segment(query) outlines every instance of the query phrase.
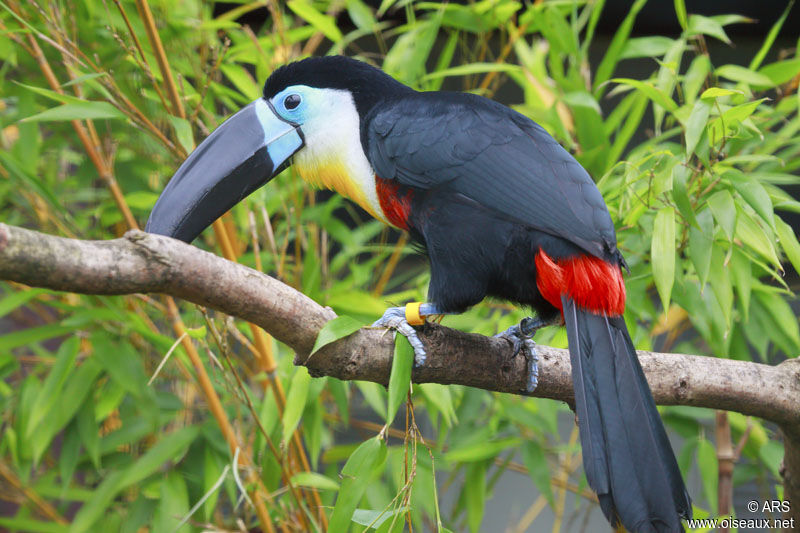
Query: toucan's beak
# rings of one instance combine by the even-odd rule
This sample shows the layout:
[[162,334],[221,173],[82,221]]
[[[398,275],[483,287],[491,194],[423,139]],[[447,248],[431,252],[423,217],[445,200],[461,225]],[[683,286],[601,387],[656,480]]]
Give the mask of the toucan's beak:
[[304,145],[304,137],[299,125],[285,121],[275,113],[270,103],[259,98],[229,118],[198,146],[180,167],[157,200],[146,226],[146,231],[164,235],[190,242],[219,217],[236,204],[278,174],[288,163],[292,155]]

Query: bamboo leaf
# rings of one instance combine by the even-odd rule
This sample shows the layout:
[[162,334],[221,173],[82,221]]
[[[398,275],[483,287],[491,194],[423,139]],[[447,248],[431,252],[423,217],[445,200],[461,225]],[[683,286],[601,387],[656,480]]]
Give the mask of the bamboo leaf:
[[336,25],[335,19],[329,15],[323,14],[316,10],[311,3],[305,0],[289,0],[288,6],[293,12],[335,43],[340,41],[343,37],[342,33]]
[[636,17],[648,0],[636,0],[630,8],[625,18],[618,28],[595,73],[593,88],[595,96],[599,99],[604,91],[604,84],[613,74],[632,29]]
[[62,343],[56,355],[55,363],[40,389],[32,406],[26,432],[25,438],[29,439],[40,423],[52,409],[55,403],[61,400],[60,396],[65,382],[74,368],[79,348],[79,341],[78,337],[73,337]]
[[694,152],[698,142],[705,129],[711,108],[710,104],[702,99],[698,99],[695,103],[686,125],[685,141],[686,143],[686,159],[688,160]]
[[355,319],[346,315],[342,315],[335,318],[326,323],[320,331],[317,336],[311,355],[323,347],[327,345],[350,335],[359,330],[363,324]]
[[796,272],[800,272],[800,244],[792,228],[779,217],[776,220],[776,229],[780,244],[788,260],[790,261]]
[[636,80],[628,78],[615,78],[610,81],[633,87],[643,93],[649,99],[653,102],[659,105],[668,111],[673,112],[678,109],[678,105],[666,94],[662,90],[655,86],[650,82]]
[[700,470],[702,483],[705,495],[711,509],[717,509],[718,463],[716,453],[713,445],[707,439],[699,439],[697,447],[697,464]]
[[715,69],[715,74],[720,77],[728,79],[733,81],[745,83],[753,86],[770,87],[773,85],[771,79],[760,73],[738,65],[728,64]]
[[782,14],[779,18],[773,25],[767,35],[761,47],[749,64],[749,68],[751,71],[759,68],[774,42],[794,4],[794,0],[790,0],[787,4]]
[[381,465],[385,459],[386,453],[386,444],[378,437],[374,437],[364,442],[351,454],[342,470],[342,480],[340,488],[329,524],[328,531],[347,531],[351,520],[358,504],[367,488],[367,482],[373,471]]
[[302,366],[296,368],[286,400],[285,408],[282,419],[283,435],[283,442],[288,443],[300,420],[308,398],[308,393],[311,377],[306,368]]
[[407,339],[402,335],[395,335],[395,348],[390,377],[388,391],[388,407],[386,421],[387,426],[391,425],[398,409],[405,399],[410,389],[411,379],[411,374],[414,358],[414,351]]
[[185,427],[160,438],[158,442],[132,464],[123,470],[116,470],[107,475],[94,492],[92,498],[82,506],[74,518],[70,528],[70,533],[80,533],[91,530],[92,526],[106,513],[108,507],[120,491],[147,478],[158,470],[165,462],[178,459],[196,437],[199,429],[195,427]]
[[77,103],[64,104],[27,117],[21,120],[21,122],[36,122],[59,121],[104,119],[124,119],[127,117],[120,111],[107,102],[97,101],[81,101]]
[[674,0],[674,6],[678,21],[682,29],[685,30],[688,28],[688,17],[686,8],[684,0]]
[[713,238],[714,230],[712,214],[709,209],[704,209],[696,215],[697,225],[689,228],[689,256],[694,266],[699,279],[701,287],[705,285],[710,271],[711,257],[711,252],[713,245]]
[[528,473],[536,488],[547,498],[549,505],[554,506],[554,498],[551,483],[550,473],[546,456],[542,447],[536,440],[528,440],[522,443],[521,450],[524,463],[528,470]]
[[708,204],[717,222],[723,230],[729,240],[733,237],[736,221],[736,210],[735,203],[732,196],[728,190],[722,190],[713,194],[708,200]]
[[292,478],[291,480],[294,485],[313,488],[320,490],[328,490],[335,491],[339,490],[340,485],[332,479],[324,475],[314,472],[297,472]]
[[670,298],[675,276],[675,215],[673,207],[665,207],[658,211],[655,218],[651,246],[651,258],[654,281],[662,302],[664,311],[669,309]]

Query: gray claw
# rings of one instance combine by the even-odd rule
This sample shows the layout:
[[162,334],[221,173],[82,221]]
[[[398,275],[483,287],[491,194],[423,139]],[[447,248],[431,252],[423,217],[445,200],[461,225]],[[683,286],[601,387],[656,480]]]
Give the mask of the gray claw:
[[407,321],[405,317],[405,307],[393,307],[387,309],[382,317],[371,326],[376,327],[383,327],[395,330],[407,338],[413,349],[415,354],[414,359],[415,367],[419,367],[424,365],[426,360],[426,352],[423,344],[419,338],[416,331]]

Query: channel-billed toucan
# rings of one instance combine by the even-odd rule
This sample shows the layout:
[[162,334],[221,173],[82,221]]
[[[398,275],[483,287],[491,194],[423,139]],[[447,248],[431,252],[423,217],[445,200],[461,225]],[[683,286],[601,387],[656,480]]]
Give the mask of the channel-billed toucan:
[[343,57],[308,58],[279,68],[267,79],[262,97],[245,107],[213,132],[185,161],[157,200],[146,229],[189,242],[216,219],[291,163],[307,183],[337,191],[383,222],[407,231],[426,252],[432,269],[427,304],[389,309],[378,324],[397,328],[414,342],[417,364],[424,364],[424,349],[411,326],[420,316],[461,312],[490,296],[533,308],[539,319],[528,319],[505,333],[530,359],[530,389],[536,385],[535,347],[529,337],[537,325],[563,323],[567,329],[585,474],[607,518],[635,532],[682,532],[680,517],[690,517],[691,503],[622,316],[625,306],[624,261],[617,247],[615,229],[603,198],[587,172],[543,128],[526,117],[489,99],[467,93],[417,92],[366,63]]

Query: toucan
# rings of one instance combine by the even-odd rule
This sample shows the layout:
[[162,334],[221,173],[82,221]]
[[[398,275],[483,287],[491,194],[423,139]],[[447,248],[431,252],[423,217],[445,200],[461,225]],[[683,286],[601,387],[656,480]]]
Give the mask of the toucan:
[[341,56],[307,58],[278,68],[266,80],[262,96],[219,125],[188,157],[156,200],[146,230],[190,242],[217,218],[291,164],[308,185],[336,190],[384,223],[406,231],[428,257],[431,273],[427,303],[389,309],[376,325],[396,328],[413,342],[416,365],[424,364],[425,350],[414,328],[427,316],[462,312],[489,296],[533,309],[537,315],[502,333],[528,360],[530,392],[536,385],[538,371],[532,334],[538,326],[566,325],[574,386],[576,414],[586,477],[610,523],[637,532],[683,532],[681,518],[691,518],[691,502],[623,318],[625,305],[624,260],[617,246],[615,229],[604,200],[589,174],[545,129],[524,115],[484,97],[469,93],[414,90],[365,62]]

